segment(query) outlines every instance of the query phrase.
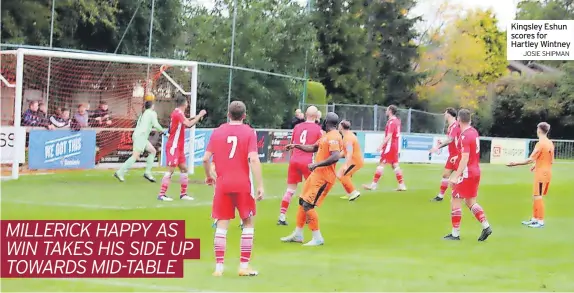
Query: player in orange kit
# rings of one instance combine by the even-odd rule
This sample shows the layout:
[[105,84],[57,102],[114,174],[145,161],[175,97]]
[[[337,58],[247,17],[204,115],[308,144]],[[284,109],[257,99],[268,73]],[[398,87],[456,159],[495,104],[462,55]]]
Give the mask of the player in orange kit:
[[547,137],[550,130],[550,126],[547,122],[542,122],[537,125],[537,135],[539,139],[531,155],[527,160],[520,162],[512,162],[506,165],[510,167],[525,165],[535,163],[534,167],[531,170],[535,173],[533,187],[533,212],[531,220],[524,221],[521,223],[533,228],[540,228],[544,227],[544,206],[543,197],[547,194],[552,175],[552,170],[551,170],[554,159],[554,143]]
[[346,163],[338,170],[337,176],[344,188],[347,194],[340,198],[353,201],[360,197],[360,193],[354,186],[352,182],[352,177],[357,171],[363,167],[364,162],[360,145],[356,136],[351,130],[351,123],[344,119],[339,125],[339,130],[343,136],[343,143],[344,149],[342,154],[346,159]]
[[343,140],[337,128],[339,118],[337,114],[329,112],[326,116],[323,122],[323,129],[327,132],[313,145],[288,145],[286,149],[291,149],[296,148],[303,151],[310,152],[316,152],[316,163],[312,163],[308,166],[312,173],[305,182],[303,190],[299,200],[300,205],[297,215],[297,221],[295,231],[290,235],[280,239],[284,242],[303,242],[303,228],[306,223],[312,231],[313,239],[304,245],[307,246],[316,246],[324,244],[324,240],[320,232],[318,215],[315,208],[320,206],[335,182],[336,178],[336,164],[340,158],[340,154],[343,147]]

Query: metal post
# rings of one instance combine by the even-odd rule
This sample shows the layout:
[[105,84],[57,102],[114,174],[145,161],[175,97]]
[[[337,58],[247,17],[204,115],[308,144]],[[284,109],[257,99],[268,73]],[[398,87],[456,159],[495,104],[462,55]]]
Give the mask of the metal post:
[[[153,25],[154,21],[155,5],[155,0],[152,0],[151,13],[150,19],[149,34],[148,53],[147,57],[150,58],[151,58],[152,43],[153,37]],[[149,76],[150,66],[148,63],[146,76],[149,80]]]
[[[307,90],[308,84],[308,77],[309,79],[308,73],[308,69],[307,65],[308,59],[308,50],[309,52],[308,45],[305,51],[304,75],[304,83],[302,97],[302,103],[300,104],[304,105],[306,101]],[[311,11],[311,0],[308,0],[307,3],[307,13],[309,14]]]
[[374,126],[373,130],[376,131],[377,131],[378,127],[378,105],[375,104],[374,107],[374,113],[373,117],[374,121]]
[[412,114],[412,109],[410,108],[408,109],[407,124],[407,133],[411,133],[411,128],[412,122],[411,124]]
[[[230,58],[230,66],[231,66],[229,74],[228,91],[228,97],[227,99],[228,107],[231,102],[231,98],[232,82],[233,76],[234,54],[234,49],[236,30],[237,7],[237,0],[234,0],[233,5],[233,9],[232,30],[232,34]],[[229,122],[229,118],[228,116],[228,120]]]
[[[191,88],[190,93],[191,91],[190,100],[190,114],[193,118],[193,116],[197,115],[197,96],[198,74],[198,65],[194,65],[190,70],[191,74]],[[196,126],[193,126],[190,130],[190,149],[191,165],[187,172],[190,174],[194,174],[195,164],[195,142]]]
[[[54,28],[55,10],[55,4],[56,0],[52,0],[51,22],[50,32],[50,36],[49,47],[53,49],[53,32]],[[47,73],[47,77],[46,96],[46,105],[48,108],[51,80],[51,57],[49,57],[49,61]]]
[[[17,52],[16,77],[16,87],[14,109],[14,123],[15,133],[19,133],[21,126],[22,105],[23,99],[23,78],[24,54],[20,49]],[[17,146],[21,145],[20,140],[25,139],[25,135],[22,137],[18,135],[15,135],[15,152],[13,157],[12,166],[12,179],[18,179],[19,173],[19,159],[18,159],[20,155],[18,151],[23,151],[25,150],[20,150]]]

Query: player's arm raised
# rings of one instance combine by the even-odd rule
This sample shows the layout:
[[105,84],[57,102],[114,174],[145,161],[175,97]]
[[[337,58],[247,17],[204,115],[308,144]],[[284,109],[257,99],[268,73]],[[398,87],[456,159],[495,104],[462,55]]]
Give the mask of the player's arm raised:
[[190,118],[190,119],[185,118],[184,122],[183,122],[186,127],[192,127],[200,121],[207,113],[205,110],[201,110],[198,115],[195,116]]
[[257,200],[262,200],[264,195],[264,187],[263,183],[262,170],[260,161],[257,148],[257,137],[255,131],[250,140],[249,145],[249,150],[248,157],[250,166],[254,177],[256,182],[257,190]]

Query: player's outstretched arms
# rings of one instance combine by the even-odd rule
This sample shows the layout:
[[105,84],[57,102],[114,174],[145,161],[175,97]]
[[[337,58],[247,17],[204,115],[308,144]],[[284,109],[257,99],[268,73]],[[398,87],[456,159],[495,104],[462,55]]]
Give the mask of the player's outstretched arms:
[[199,121],[203,119],[203,117],[208,113],[204,110],[201,110],[198,115],[195,116],[189,119],[187,119],[184,121],[184,125],[187,127],[192,127],[198,123]]
[[257,190],[257,194],[256,196],[257,200],[262,200],[264,196],[264,190],[261,165],[259,157],[258,152],[250,152],[248,155],[249,160],[251,169],[253,173],[256,182]]
[[305,152],[310,152],[310,153],[319,151],[318,150],[318,146],[317,144],[311,145],[290,144],[289,144],[286,146],[286,150],[291,150],[295,148],[301,150]]
[[332,151],[331,153],[330,151],[330,156],[325,160],[320,162],[309,164],[309,169],[312,171],[317,168],[319,167],[323,167],[328,166],[334,164],[338,162],[340,158],[340,151]]

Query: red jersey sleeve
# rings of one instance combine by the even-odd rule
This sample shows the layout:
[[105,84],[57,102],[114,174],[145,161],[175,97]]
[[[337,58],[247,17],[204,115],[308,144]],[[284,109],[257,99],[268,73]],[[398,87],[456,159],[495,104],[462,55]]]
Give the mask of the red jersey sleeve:
[[461,145],[461,153],[470,153],[471,149],[471,144],[472,146],[473,141],[472,137],[463,135],[461,138],[462,138]]
[[252,132],[249,137],[248,146],[248,153],[257,152],[258,152],[257,147],[257,135],[255,130],[251,129],[249,130]]
[[217,129],[215,129],[210,137],[206,150],[207,151],[212,153],[213,154],[215,150],[216,146],[215,147],[216,142],[215,144],[216,139],[215,139],[218,133],[219,133]]

